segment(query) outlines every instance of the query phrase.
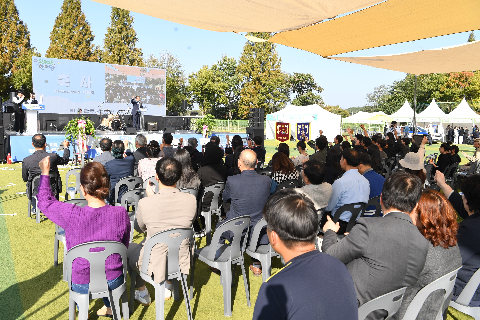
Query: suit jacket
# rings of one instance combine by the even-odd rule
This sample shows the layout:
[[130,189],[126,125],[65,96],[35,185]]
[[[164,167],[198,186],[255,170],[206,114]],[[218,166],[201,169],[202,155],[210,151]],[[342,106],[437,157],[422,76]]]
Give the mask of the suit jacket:
[[[322,251],[335,257],[344,263],[351,274],[354,281],[358,301],[360,305],[389,292],[393,291],[402,287],[415,285],[425,264],[429,243],[412,222],[411,218],[407,214],[400,212],[391,212],[383,217],[373,218],[360,218],[348,236],[338,242],[336,233],[331,230],[325,231],[322,247]],[[385,312],[381,311],[371,315],[368,319],[384,319]]]
[[[144,244],[149,238],[159,232],[174,228],[191,228],[196,212],[196,199],[193,195],[181,192],[175,188],[163,188],[156,194],[139,200],[136,218],[139,227],[143,232],[147,232],[147,238],[139,244],[131,243],[128,249],[128,257],[129,263],[132,268],[140,269],[142,265]],[[155,283],[159,283],[164,281],[166,265],[167,246],[163,244],[155,246],[152,250],[151,257],[148,269],[149,274],[154,274]],[[190,254],[188,248],[188,241],[185,241],[181,246],[179,259],[181,272],[185,274],[189,274],[190,264]]]
[[133,104],[132,109],[132,115],[134,115],[139,111],[140,103],[135,100],[135,98],[134,98],[131,100],[132,106]]
[[[134,164],[135,160],[132,154],[126,157],[121,159],[115,159],[110,161],[105,164],[105,168],[109,176],[110,180],[110,204],[115,206],[114,201],[115,195],[114,195],[116,183],[121,179],[129,176],[133,176],[134,172]],[[118,200],[120,200],[122,194],[129,190],[120,190]]]
[[[62,158],[56,153],[48,153],[44,150],[37,150],[31,155],[23,159],[22,164],[22,178],[24,182],[27,182],[27,195],[30,200],[32,195],[30,192],[31,182],[35,176],[41,174],[41,170],[39,166],[39,162],[46,157],[50,155],[50,173],[54,173],[58,175],[58,181],[51,181],[51,185],[55,187],[55,190],[52,189],[57,196],[62,190],[62,184],[60,176],[58,170],[58,165],[63,165],[69,162],[70,155],[70,151],[67,147],[64,151]],[[34,196],[36,193],[34,191]]]
[[[449,197],[450,202],[459,215],[464,219],[459,225],[459,228],[457,234],[457,242],[460,249],[462,260],[462,267],[458,273],[453,293],[456,297],[459,295],[474,273],[476,272],[480,265],[480,215],[479,211],[468,217],[468,214],[464,208],[463,203],[462,196],[454,191]],[[478,288],[472,299],[475,301],[480,301],[480,289]]]
[[133,157],[135,158],[134,169],[134,175],[138,175],[138,162],[143,159],[146,158],[148,158],[147,152],[147,148],[145,147],[140,147],[134,152],[133,153]]
[[309,160],[316,160],[320,162],[325,163],[326,161],[327,149],[325,148],[326,149],[316,151],[315,153],[309,156]]
[[99,162],[100,163],[105,166],[106,163],[112,160],[114,160],[114,158],[111,153],[110,151],[104,151],[103,153],[95,157],[94,157],[93,161]]

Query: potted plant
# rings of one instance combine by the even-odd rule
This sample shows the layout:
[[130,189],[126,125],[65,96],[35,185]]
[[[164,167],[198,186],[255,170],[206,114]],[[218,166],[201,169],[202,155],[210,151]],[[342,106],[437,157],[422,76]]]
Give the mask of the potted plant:
[[95,132],[95,128],[94,124],[90,119],[85,117],[86,116],[82,116],[78,118],[71,119],[64,128],[65,134],[66,139],[72,143],[76,140],[78,145],[78,151],[82,156],[82,167],[83,165],[83,155],[87,150],[87,135],[89,135],[96,139]]

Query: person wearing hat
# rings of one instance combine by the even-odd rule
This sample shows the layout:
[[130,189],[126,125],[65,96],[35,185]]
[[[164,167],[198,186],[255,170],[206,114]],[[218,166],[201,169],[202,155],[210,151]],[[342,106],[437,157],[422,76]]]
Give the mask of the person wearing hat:
[[22,108],[22,103],[24,102],[25,98],[24,92],[22,90],[18,90],[16,97],[13,98],[12,101],[14,104],[14,117],[15,115],[14,130],[18,133],[23,133],[25,130],[25,112]]
[[474,141],[473,146],[475,147],[475,151],[473,156],[470,156],[466,154],[466,153],[462,151],[463,156],[469,160],[470,162],[466,165],[460,167],[461,172],[462,171],[468,171],[469,173],[473,173],[473,169],[474,171],[476,166],[475,164],[480,160],[480,138],[475,138]]
[[428,140],[425,135],[417,152],[418,153],[412,152],[407,153],[405,157],[399,161],[400,165],[404,168],[406,172],[419,177],[423,185],[425,185],[426,175],[424,166],[425,146]]

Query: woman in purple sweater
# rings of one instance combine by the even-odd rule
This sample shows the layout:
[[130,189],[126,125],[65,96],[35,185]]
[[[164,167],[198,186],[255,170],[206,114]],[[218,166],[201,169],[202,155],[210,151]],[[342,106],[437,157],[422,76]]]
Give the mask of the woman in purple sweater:
[[[106,205],[105,200],[109,194],[109,182],[108,175],[103,165],[98,162],[92,162],[85,165],[80,174],[81,192],[87,201],[89,206],[81,207],[72,204],[64,203],[57,200],[51,190],[49,180],[50,158],[46,157],[39,164],[42,173],[37,196],[39,208],[50,220],[64,229],[66,236],[66,245],[68,250],[80,244],[95,241],[115,241],[123,243],[128,248],[129,242],[130,222],[127,212],[123,207]],[[87,294],[90,278],[90,270],[88,261],[82,258],[74,259],[72,267],[72,291]],[[115,254],[106,259],[106,276],[110,290],[114,289],[124,283],[121,255]],[[105,306],[96,313],[100,316],[110,316],[112,312],[108,298],[103,298]]]

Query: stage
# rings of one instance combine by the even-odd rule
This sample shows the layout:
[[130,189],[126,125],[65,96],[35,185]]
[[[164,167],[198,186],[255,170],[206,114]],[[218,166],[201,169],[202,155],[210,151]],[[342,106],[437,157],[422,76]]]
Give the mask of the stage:
[[[32,139],[33,135],[19,135],[11,132],[6,134],[6,145],[12,158],[12,162],[18,162],[22,160],[33,153],[34,149],[32,145]],[[136,134],[128,135],[121,131],[101,131],[97,130],[96,135],[96,139],[90,136],[87,137],[88,157],[92,158],[101,152],[99,145],[100,138],[109,137],[112,141],[117,140],[127,141],[130,143],[125,149],[135,150],[135,140]],[[172,145],[177,148],[180,138],[183,138],[183,145],[186,146],[188,138],[193,137],[197,138],[198,142],[197,150],[202,151],[202,146],[211,140],[208,138],[202,138],[202,135],[194,132],[195,131],[174,131],[172,134],[174,138]],[[61,142],[65,140],[65,132],[40,132],[46,136],[47,142],[46,152],[50,152],[63,154],[61,147]],[[141,132],[136,132],[143,134],[147,137],[147,141],[155,140],[162,144],[163,131],[145,131]],[[238,133],[212,133],[221,138],[221,147],[225,147],[227,134],[231,137]],[[73,160],[74,154],[73,146],[70,146],[71,157]],[[240,134],[241,138],[246,138],[248,134]]]

